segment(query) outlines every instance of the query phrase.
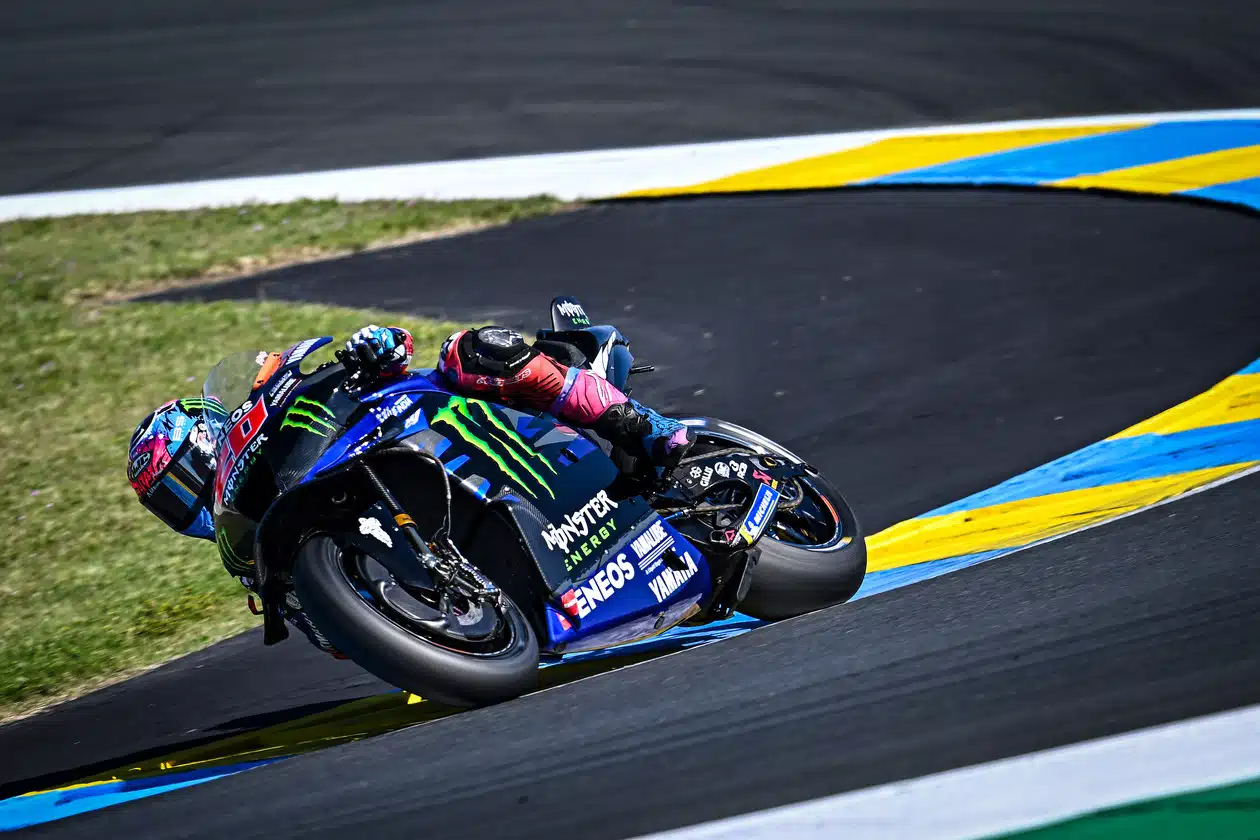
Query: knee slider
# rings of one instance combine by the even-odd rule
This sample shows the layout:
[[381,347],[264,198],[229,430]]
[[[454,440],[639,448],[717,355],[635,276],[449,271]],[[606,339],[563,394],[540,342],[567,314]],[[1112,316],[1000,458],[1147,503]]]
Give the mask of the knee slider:
[[651,430],[651,421],[627,402],[610,406],[606,409],[593,426],[594,431],[607,440],[630,451],[634,454],[644,454],[642,440]]

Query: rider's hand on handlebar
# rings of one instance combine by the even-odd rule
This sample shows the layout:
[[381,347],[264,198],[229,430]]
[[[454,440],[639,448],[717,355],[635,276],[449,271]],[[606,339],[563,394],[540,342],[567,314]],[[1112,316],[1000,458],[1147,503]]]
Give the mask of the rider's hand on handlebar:
[[398,363],[400,356],[405,356],[405,350],[392,329],[375,325],[369,325],[353,334],[346,343],[345,350],[336,353],[349,372],[368,378],[372,378],[378,375],[385,369]]

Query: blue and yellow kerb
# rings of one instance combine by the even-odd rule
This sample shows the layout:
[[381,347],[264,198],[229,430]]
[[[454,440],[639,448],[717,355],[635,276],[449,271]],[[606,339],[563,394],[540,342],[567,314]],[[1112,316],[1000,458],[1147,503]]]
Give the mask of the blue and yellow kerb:
[[1237,477],[1260,464],[1260,359],[1199,396],[1102,441],[954,503],[890,527],[868,539],[869,573],[859,595],[870,595],[999,557],[1049,539],[1105,522],[1217,482]]
[[618,196],[624,198],[762,191],[903,185],[1002,185],[1075,189],[1098,189],[1196,198],[1260,209],[1260,119],[1171,119],[1053,127],[901,133],[854,148],[753,169],[689,185],[640,190]]

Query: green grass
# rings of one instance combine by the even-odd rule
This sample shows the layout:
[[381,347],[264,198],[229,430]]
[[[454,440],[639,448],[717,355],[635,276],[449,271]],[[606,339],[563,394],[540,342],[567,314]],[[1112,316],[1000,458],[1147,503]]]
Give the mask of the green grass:
[[0,720],[174,657],[254,625],[241,585],[225,573],[211,543],[176,536],[138,505],[125,477],[126,446],[135,424],[152,408],[171,397],[197,393],[206,370],[221,357],[240,349],[278,349],[312,334],[343,336],[369,322],[400,324],[414,331],[418,360],[432,359],[451,325],[323,306],[270,303],[154,304],[105,302],[113,297],[255,266],[362,248],[432,229],[509,220],[556,209],[556,202],[540,199],[525,202],[381,203],[342,206],[324,201],[223,210],[13,222],[0,225],[0,522]]
[[397,242],[419,233],[463,229],[508,222],[561,210],[564,206],[546,196],[515,201],[401,202],[369,202],[343,205],[333,201],[309,201],[180,212],[159,212],[14,221],[0,226],[0,277],[26,301],[77,300],[85,297],[132,294],[174,281],[221,276]]

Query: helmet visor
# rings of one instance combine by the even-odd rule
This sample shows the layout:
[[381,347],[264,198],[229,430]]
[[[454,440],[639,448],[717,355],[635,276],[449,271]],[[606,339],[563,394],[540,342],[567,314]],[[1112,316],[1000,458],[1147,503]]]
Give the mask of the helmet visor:
[[194,442],[191,434],[181,445],[163,473],[153,484],[141,500],[142,505],[160,518],[168,526],[178,531],[184,531],[192,525],[199,511],[207,502],[214,475],[213,458]]

